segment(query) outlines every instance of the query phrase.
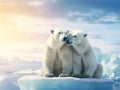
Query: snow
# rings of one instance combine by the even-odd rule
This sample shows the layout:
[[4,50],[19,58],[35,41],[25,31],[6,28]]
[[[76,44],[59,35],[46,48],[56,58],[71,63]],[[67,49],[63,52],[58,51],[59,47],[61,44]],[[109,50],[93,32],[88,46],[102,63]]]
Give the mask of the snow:
[[20,90],[20,89],[17,84],[16,84],[12,81],[9,79],[11,78],[3,75],[1,76],[0,77],[0,90]]
[[107,63],[104,59],[101,63],[103,66],[104,70],[103,77],[105,76],[110,79],[114,79],[120,77],[120,70],[119,72],[120,68],[120,55],[115,53],[110,56],[110,59]]
[[19,84],[21,90],[113,90],[113,81],[111,80],[90,79],[84,79],[69,77],[62,77],[46,78],[41,78],[38,76],[27,76],[23,77],[18,80],[18,84]]
[[30,69],[24,69],[26,70],[21,70],[14,72],[14,74],[21,75],[21,74],[25,75],[29,75],[40,74],[38,73],[42,70],[38,69],[34,70]]

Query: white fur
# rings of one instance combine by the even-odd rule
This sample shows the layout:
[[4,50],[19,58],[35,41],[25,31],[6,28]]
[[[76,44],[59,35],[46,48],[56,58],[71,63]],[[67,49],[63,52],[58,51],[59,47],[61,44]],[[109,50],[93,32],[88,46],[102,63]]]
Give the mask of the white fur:
[[78,52],[75,52],[77,51],[72,47],[70,48],[73,48],[72,51],[72,56],[73,64],[73,68],[72,75],[70,76],[75,77],[80,77],[82,73],[82,68],[83,70],[82,65],[82,59]]
[[[73,46],[74,50],[74,52],[77,51],[75,52],[77,53],[73,53],[73,64],[74,62],[73,67],[73,76],[75,76],[79,74],[81,77],[88,77],[90,78],[94,77],[98,78],[101,77],[102,73],[102,68],[98,68],[99,66],[97,64],[96,57],[94,53],[92,48],[83,32],[80,30],[73,30],[75,31],[71,31],[71,33],[69,37],[68,36],[68,41],[69,43],[67,44],[71,44]],[[99,70],[100,72],[98,76],[98,74]],[[97,75],[96,73],[97,71]]]
[[63,31],[59,29],[55,29],[57,30],[54,30],[53,34],[51,34],[46,43],[45,50],[44,58],[43,62],[42,71],[43,75],[41,75],[46,77],[55,76],[69,76],[71,74],[72,68],[72,52],[70,47],[68,47],[65,43],[61,41],[61,35],[59,35],[59,32],[63,32]]
[[103,68],[101,64],[97,64],[97,68],[95,72],[94,73],[93,78],[101,78],[103,74]]

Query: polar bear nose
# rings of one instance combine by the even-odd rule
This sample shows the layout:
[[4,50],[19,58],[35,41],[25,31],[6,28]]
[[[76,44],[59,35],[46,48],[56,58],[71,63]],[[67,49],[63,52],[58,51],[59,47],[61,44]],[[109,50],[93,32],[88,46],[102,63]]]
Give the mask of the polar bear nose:
[[62,41],[66,41],[67,37],[64,37]]
[[71,43],[68,39],[66,42],[68,44],[72,44],[72,41]]

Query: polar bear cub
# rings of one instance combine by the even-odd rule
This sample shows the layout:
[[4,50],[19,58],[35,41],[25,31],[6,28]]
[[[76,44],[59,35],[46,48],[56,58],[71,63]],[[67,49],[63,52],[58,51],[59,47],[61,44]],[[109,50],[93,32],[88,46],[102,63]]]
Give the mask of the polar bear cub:
[[[81,75],[80,77],[90,78],[94,77],[95,78],[100,78],[102,75],[102,66],[99,64],[97,64],[96,57],[92,48],[88,41],[86,36],[88,35],[86,34],[85,34],[80,30],[75,30],[71,31],[71,32],[67,38],[66,42],[68,45],[72,45],[74,49],[79,55],[81,57],[77,58],[79,57],[76,57],[76,60],[74,57],[73,71],[73,76],[78,76],[78,72],[80,76]],[[75,56],[79,56],[76,54],[73,56],[77,55]],[[79,66],[79,71],[78,69]],[[82,72],[82,76],[81,74]]]
[[72,69],[73,64],[72,61],[72,53],[71,48],[66,45],[65,42],[63,42],[61,41],[66,38],[62,38],[65,37],[66,33],[62,33],[64,32],[60,29],[54,29],[56,30],[51,30],[51,34],[46,43],[45,50],[44,58],[42,67],[42,71],[43,75],[41,76],[49,77],[58,76],[62,77],[66,76],[70,76]]

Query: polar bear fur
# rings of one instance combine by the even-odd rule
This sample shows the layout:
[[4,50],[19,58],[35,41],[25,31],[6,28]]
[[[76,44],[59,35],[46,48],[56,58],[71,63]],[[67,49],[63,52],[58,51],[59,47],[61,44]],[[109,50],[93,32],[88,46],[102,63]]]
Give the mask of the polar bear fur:
[[52,30],[51,33],[51,34],[46,43],[45,50],[44,58],[42,68],[42,76],[47,77],[59,76],[61,77],[66,76],[70,76],[72,69],[73,64],[72,61],[72,53],[71,48],[67,46],[63,41],[62,43],[63,36],[66,34],[60,29],[54,29],[56,30]]
[[102,75],[103,70],[102,69],[102,65],[98,64],[97,65],[96,57],[93,50],[86,37],[87,35],[88,34],[84,34],[81,30],[73,30],[75,31],[71,31],[70,35],[67,38],[66,42],[68,45],[72,45],[73,49],[74,49],[73,52],[73,69],[72,76],[78,77],[91,78],[100,78]]
[[93,78],[101,78],[103,74],[103,68],[101,64],[97,64],[97,68],[94,73]]

